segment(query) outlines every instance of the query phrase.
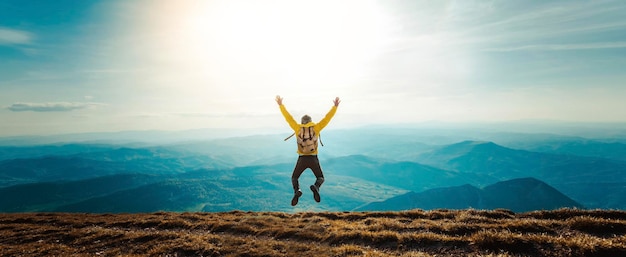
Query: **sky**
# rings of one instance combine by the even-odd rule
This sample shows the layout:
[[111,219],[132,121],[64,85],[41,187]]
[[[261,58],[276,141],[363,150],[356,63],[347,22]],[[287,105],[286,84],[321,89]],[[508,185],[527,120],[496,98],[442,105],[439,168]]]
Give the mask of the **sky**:
[[626,1],[517,1],[323,0],[310,1],[174,0],[56,0],[0,0],[0,136],[35,135],[136,130],[180,130],[204,128],[269,128],[283,131],[288,129],[274,99],[281,94],[287,108],[297,120],[307,113],[317,122],[329,110],[335,97],[341,97],[339,109],[329,127],[344,128],[374,124],[416,123],[430,121],[457,122],[492,122],[526,120],[546,120],[588,122],[626,122],[626,67]]

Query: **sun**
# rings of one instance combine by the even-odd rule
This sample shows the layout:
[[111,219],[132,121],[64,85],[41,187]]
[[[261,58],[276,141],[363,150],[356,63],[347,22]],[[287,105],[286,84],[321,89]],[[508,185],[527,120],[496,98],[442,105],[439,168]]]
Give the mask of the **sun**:
[[188,51],[201,65],[219,70],[217,74],[230,83],[243,83],[241,77],[254,78],[275,85],[312,85],[346,83],[352,83],[366,72],[367,64],[381,52],[389,39],[389,18],[374,1],[284,1],[208,1],[194,6],[187,15],[181,42]]

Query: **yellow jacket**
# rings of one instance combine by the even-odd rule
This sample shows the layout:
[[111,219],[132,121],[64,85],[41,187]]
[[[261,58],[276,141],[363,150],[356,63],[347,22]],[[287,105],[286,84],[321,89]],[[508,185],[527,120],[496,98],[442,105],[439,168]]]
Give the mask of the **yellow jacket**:
[[[324,118],[317,123],[311,122],[304,124],[299,124],[286,109],[284,105],[280,104],[280,109],[282,114],[289,125],[294,131],[297,135],[301,127],[312,127],[318,137],[321,131],[329,122],[336,113],[337,107],[333,105],[330,111],[326,114]],[[312,153],[301,153],[298,149],[297,151],[299,155],[317,155],[318,153],[317,149]]]

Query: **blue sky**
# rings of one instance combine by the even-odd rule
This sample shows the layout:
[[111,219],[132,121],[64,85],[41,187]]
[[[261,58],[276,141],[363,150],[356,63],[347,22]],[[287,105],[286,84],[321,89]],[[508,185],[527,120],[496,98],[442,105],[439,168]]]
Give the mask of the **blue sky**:
[[0,0],[0,136],[132,130],[176,130],[200,128],[237,128],[254,127],[287,129],[274,101],[276,94],[283,96],[285,104],[295,117],[308,113],[318,120],[329,109],[335,96],[342,97],[342,103],[332,125],[338,128],[380,123],[410,123],[436,120],[455,122],[482,121],[510,121],[530,119],[593,122],[626,122],[626,84],[626,1],[359,1],[166,1],[162,0],[56,1],[35,0],[31,1]]

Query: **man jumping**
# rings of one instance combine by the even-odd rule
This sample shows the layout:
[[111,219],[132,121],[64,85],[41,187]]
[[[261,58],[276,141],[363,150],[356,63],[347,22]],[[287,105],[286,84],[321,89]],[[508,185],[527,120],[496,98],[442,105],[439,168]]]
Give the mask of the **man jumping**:
[[294,191],[294,195],[291,202],[292,207],[298,204],[299,197],[303,195],[299,185],[299,178],[306,168],[310,168],[316,177],[316,182],[309,187],[312,190],[315,201],[320,202],[319,190],[324,181],[323,173],[317,156],[318,152],[318,144],[319,134],[323,128],[327,125],[334,115],[340,102],[339,96],[333,101],[334,105],[324,118],[317,123],[314,123],[309,115],[304,115],[301,119],[301,124],[297,123],[292,116],[286,109],[282,102],[283,98],[276,96],[276,100],[285,119],[294,132],[297,137],[298,148],[297,152],[299,156],[292,174],[292,183]]

